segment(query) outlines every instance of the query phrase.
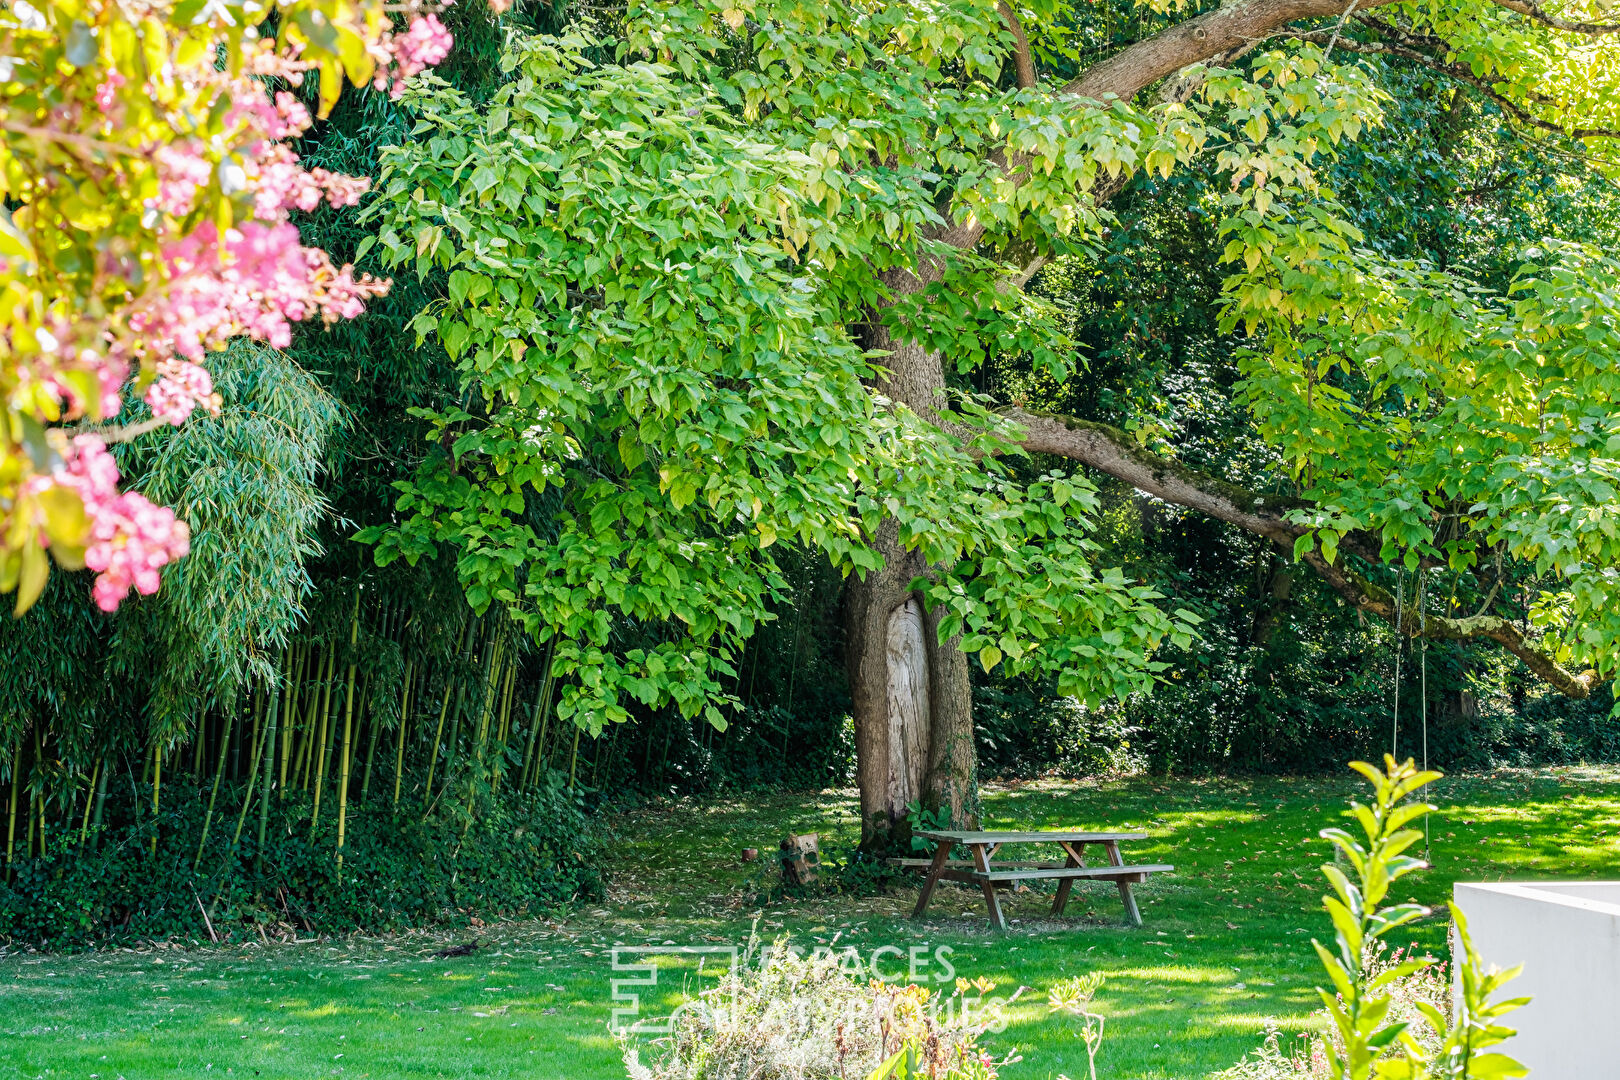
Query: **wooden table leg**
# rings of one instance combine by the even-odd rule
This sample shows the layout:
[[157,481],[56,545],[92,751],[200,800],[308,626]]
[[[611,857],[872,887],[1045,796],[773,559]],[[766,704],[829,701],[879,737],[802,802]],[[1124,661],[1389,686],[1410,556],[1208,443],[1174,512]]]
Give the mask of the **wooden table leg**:
[[[1050,913],[1050,917],[1058,917],[1063,914],[1074,880],[1073,878],[1065,878],[1060,881]],[[1066,867],[1081,867],[1085,866],[1083,856],[1084,843],[1059,842],[1066,853]]]
[[[1000,906],[994,883],[984,879],[981,883],[990,922],[993,928],[1003,932],[1008,928]],[[985,874],[990,873],[990,855],[994,849],[992,845],[978,844],[969,845],[976,871]]]
[[[1129,882],[1122,880],[1117,882],[1119,892],[1129,923],[1134,926],[1142,926],[1142,919]],[[1103,845],[1108,855],[1110,866],[1125,866],[1117,841],[1104,841]]]
[[920,891],[919,897],[912,918],[918,918],[923,914],[929,903],[940,874],[945,866],[953,845],[947,842],[939,842],[936,847],[930,867]]

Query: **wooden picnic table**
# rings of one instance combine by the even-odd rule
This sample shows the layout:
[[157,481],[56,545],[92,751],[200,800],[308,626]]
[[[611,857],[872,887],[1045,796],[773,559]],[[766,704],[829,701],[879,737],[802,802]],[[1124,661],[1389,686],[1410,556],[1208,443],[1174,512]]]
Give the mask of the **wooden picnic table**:
[[[1120,841],[1146,839],[1145,832],[1090,832],[1069,830],[1005,831],[917,830],[915,835],[935,841],[938,845],[931,859],[896,859],[900,865],[928,869],[913,916],[920,917],[927,907],[937,882],[942,879],[981,885],[991,923],[997,930],[1007,929],[996,889],[1009,888],[1020,882],[1047,879],[1060,881],[1050,914],[1054,917],[1062,915],[1075,879],[1107,880],[1116,883],[1129,922],[1141,926],[1141,916],[1130,886],[1145,881],[1149,874],[1174,870],[1170,864],[1126,865],[1119,848]],[[1063,863],[1045,861],[995,862],[992,857],[1005,845],[1056,844],[1066,852]],[[1101,846],[1108,863],[1087,867],[1083,851],[1087,845]],[[968,860],[950,860],[951,851],[959,846],[967,850]]]

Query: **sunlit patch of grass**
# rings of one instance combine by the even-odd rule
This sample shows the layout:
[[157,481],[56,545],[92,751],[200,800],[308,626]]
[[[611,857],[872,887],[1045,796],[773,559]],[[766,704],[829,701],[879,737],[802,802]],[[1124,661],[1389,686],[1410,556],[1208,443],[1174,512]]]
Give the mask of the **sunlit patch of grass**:
[[[673,801],[615,819],[607,905],[587,907],[560,921],[527,921],[465,931],[283,946],[0,957],[0,1080],[54,1076],[147,1077],[522,1077],[526,1080],[606,1080],[624,1075],[609,1032],[609,950],[615,945],[743,943],[755,923],[754,897],[773,877],[772,848],[788,833],[818,832],[826,845],[853,840],[857,826],[853,791]],[[1007,898],[1013,933],[990,934],[977,891],[944,885],[924,921],[909,920],[914,887],[877,898],[819,894],[773,904],[758,915],[762,937],[791,933],[800,943],[950,947],[958,975],[994,979],[1001,995],[1027,984],[1034,991],[1008,1010],[1009,1028],[990,1042],[1025,1059],[1005,1072],[1007,1080],[1081,1075],[1084,1052],[1070,1024],[1043,1008],[1045,989],[1067,976],[1099,969],[1108,978],[1096,1002],[1109,1020],[1098,1072],[1116,1080],[1189,1080],[1224,1069],[1261,1040],[1272,1017],[1289,1033],[1310,1022],[1319,975],[1308,941],[1330,934],[1319,909],[1327,847],[1315,833],[1337,818],[1356,785],[1349,778],[1042,781],[995,787],[984,793],[990,827],[1134,827],[1150,836],[1125,848],[1131,860],[1171,862],[1178,871],[1137,888],[1147,926],[1127,929],[1112,885],[1077,884],[1066,919],[1049,920],[1050,893],[1036,888]],[[1620,772],[1590,768],[1512,771],[1448,778],[1436,786],[1430,871],[1402,881],[1421,903],[1443,902],[1454,880],[1609,877],[1620,853]],[[1419,947],[1442,952],[1446,926],[1434,918],[1412,929]],[[449,941],[485,941],[474,956],[438,961],[430,955]],[[761,848],[761,862],[742,863],[743,847]]]

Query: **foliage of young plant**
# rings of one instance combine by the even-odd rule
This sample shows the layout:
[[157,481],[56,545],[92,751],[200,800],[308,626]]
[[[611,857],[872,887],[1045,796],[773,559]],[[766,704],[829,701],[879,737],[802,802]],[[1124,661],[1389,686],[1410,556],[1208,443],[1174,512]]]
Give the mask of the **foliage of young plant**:
[[[1333,1034],[1300,1033],[1285,1045],[1282,1029],[1272,1026],[1261,1046],[1245,1056],[1244,1060],[1220,1074],[1220,1080],[1332,1080],[1325,1043]],[[1440,1047],[1444,1032],[1436,1032],[1425,1019],[1426,1009],[1436,1009],[1446,1020],[1445,1029],[1449,1029],[1453,1003],[1448,961],[1437,961],[1395,979],[1386,985],[1390,1003],[1388,1022],[1408,1024],[1407,1033],[1417,1040],[1426,1053],[1432,1053]],[[1409,947],[1390,950],[1382,940],[1371,945],[1363,967],[1370,981],[1409,958]]]
[[1406,853],[1424,834],[1410,826],[1435,808],[1423,802],[1407,800],[1440,776],[1386,756],[1384,770],[1363,762],[1351,763],[1373,786],[1371,803],[1350,806],[1363,836],[1335,827],[1321,831],[1347,861],[1351,874],[1330,863],[1322,868],[1335,893],[1323,900],[1335,928],[1335,949],[1312,940],[1333,988],[1318,990],[1331,1025],[1330,1037],[1321,1044],[1328,1076],[1335,1080],[1456,1080],[1526,1075],[1526,1069],[1505,1055],[1487,1051],[1513,1033],[1496,1020],[1529,999],[1494,1000],[1496,994],[1520,969],[1485,971],[1469,937],[1465,915],[1449,904],[1456,935],[1457,1002],[1452,1016],[1438,1003],[1418,995],[1408,1002],[1429,1031],[1419,1038],[1410,1019],[1392,1015],[1396,988],[1433,964],[1432,958],[1411,956],[1384,961],[1380,947],[1392,931],[1430,913],[1428,908],[1410,903],[1383,906],[1393,883],[1427,865]]
[[[15,591],[18,613],[35,603],[49,575],[50,552],[61,565],[94,569],[96,603],[111,612],[131,590],[155,592],[161,567],[188,552],[187,524],[138,493],[118,491],[119,470],[105,446],[144,429],[183,424],[197,408],[216,414],[220,403],[204,360],[239,335],[285,347],[293,321],[353,319],[387,284],[334,265],[323,250],[302,246],[290,212],[355,204],[367,182],[319,169],[305,171],[286,143],[311,127],[312,112],[292,90],[316,72],[320,116],[331,110],[345,79],[398,93],[406,78],[444,58],[452,42],[435,15],[418,16],[398,35],[379,0],[292,0],[286,3],[162,1],[132,5],[101,0],[18,0],[0,11],[0,188],[7,205],[0,228],[0,592]],[[132,427],[104,429],[132,395],[144,400],[152,419]],[[256,28],[270,19],[278,29],[267,38]]]
[[1063,1012],[1077,1019],[1080,1024],[1079,1034],[1086,1051],[1090,1080],[1096,1080],[1096,1058],[1103,1042],[1106,1018],[1090,1008],[1093,999],[1104,982],[1104,975],[1098,971],[1086,975],[1070,977],[1053,987],[1048,993],[1048,1009],[1053,1012]]

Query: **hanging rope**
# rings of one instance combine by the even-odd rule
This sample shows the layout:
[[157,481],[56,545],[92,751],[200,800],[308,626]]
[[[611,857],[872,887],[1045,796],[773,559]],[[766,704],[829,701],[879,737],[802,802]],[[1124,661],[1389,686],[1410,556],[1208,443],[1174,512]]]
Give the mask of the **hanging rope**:
[[[1427,645],[1426,632],[1425,579],[1420,573],[1418,589],[1420,660],[1420,694],[1422,767],[1425,772],[1429,770],[1429,760],[1427,744],[1426,658]],[[1430,815],[1424,814],[1425,860],[1428,860],[1430,852]]]
[[1394,688],[1392,715],[1392,739],[1390,756],[1398,761],[1399,704],[1400,694],[1402,644],[1404,639],[1403,628],[1403,595],[1404,575],[1397,564],[1396,625]]

